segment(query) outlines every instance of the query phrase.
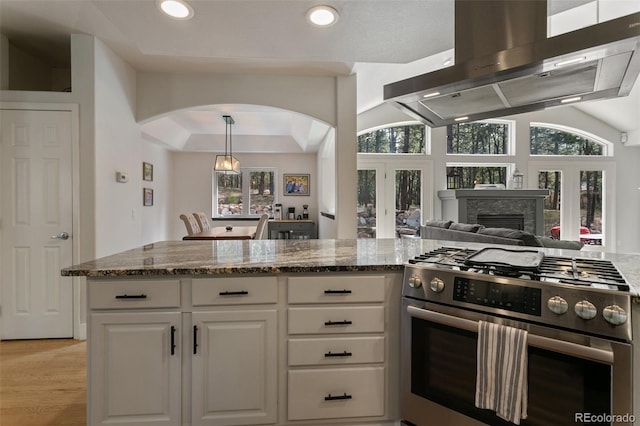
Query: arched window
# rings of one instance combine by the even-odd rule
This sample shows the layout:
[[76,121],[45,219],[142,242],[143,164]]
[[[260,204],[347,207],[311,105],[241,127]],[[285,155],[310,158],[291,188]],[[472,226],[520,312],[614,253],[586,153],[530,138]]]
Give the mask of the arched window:
[[611,156],[609,143],[595,136],[579,130],[557,125],[553,125],[542,123],[531,123],[530,130],[530,155],[537,155],[568,156]]
[[455,124],[447,126],[447,154],[476,155],[509,155],[514,153],[513,147],[514,139],[512,122],[503,120],[486,120],[476,122]]
[[420,124],[413,124],[390,127],[386,127],[373,130],[358,135],[358,153],[364,153],[391,154],[424,154],[426,151],[426,129],[424,125]]

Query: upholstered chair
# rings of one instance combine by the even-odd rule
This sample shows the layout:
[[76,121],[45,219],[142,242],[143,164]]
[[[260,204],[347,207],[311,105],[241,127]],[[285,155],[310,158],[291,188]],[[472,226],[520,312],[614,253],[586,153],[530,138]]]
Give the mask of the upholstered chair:
[[198,223],[201,230],[202,231],[204,231],[210,229],[211,227],[206,214],[202,212],[194,212],[193,215]]
[[196,219],[193,214],[189,213],[185,214],[181,214],[180,216],[180,220],[181,218],[185,224],[187,231],[188,235],[192,235],[201,232],[201,230],[197,220]]
[[266,214],[262,214],[258,222],[254,239],[268,239],[268,215]]

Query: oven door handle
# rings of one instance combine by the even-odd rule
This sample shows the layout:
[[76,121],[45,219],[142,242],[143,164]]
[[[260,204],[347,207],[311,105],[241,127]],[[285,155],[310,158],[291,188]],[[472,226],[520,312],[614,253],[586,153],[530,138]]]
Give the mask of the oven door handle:
[[[527,339],[527,345],[585,359],[613,365],[614,361],[613,351],[609,351],[554,339],[536,335],[528,334]],[[478,332],[478,322],[423,309],[409,305],[407,308],[407,312],[410,316],[444,325],[476,333]]]

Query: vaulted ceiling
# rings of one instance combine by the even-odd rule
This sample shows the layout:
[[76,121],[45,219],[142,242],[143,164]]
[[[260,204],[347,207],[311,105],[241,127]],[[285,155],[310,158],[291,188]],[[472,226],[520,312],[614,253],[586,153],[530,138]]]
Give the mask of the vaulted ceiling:
[[[155,0],[1,0],[0,5],[0,30],[13,44],[56,65],[59,53],[68,54],[70,33],[93,34],[138,71],[217,73],[272,73],[294,75],[347,75],[358,72],[358,112],[364,111],[382,103],[382,86],[386,83],[443,67],[444,60],[453,56],[454,0],[332,0],[328,2],[340,13],[339,22],[328,28],[314,28],[304,19],[308,9],[318,2],[298,0],[190,0],[195,13],[192,19],[181,21],[172,20],[160,13]],[[224,150],[224,114],[231,114],[236,122],[233,129],[234,143],[238,150],[258,152],[313,152],[329,129],[325,124],[296,113],[252,105],[214,105],[189,111],[179,111],[144,125],[144,131],[150,138],[160,140],[173,150]],[[581,109],[624,132],[640,128],[640,84],[636,84],[630,97],[581,105]],[[555,0],[555,12],[578,6],[590,0]],[[261,139],[270,143],[257,145]]]

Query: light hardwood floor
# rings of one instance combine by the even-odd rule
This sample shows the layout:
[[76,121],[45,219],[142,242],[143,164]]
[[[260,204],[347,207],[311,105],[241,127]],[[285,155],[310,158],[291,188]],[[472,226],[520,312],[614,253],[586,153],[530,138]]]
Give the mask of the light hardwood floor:
[[86,342],[69,339],[21,340],[0,342],[0,426],[65,426],[86,425]]

